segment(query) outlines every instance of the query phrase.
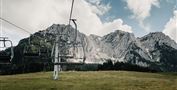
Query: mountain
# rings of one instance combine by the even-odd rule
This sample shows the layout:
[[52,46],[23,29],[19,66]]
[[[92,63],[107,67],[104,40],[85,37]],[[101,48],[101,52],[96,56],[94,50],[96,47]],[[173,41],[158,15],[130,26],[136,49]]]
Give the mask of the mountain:
[[145,46],[145,48],[151,57],[151,62],[153,62],[153,64],[156,64],[151,66],[153,67],[154,65],[155,67],[159,67],[160,70],[165,71],[176,71],[177,65],[177,45],[174,40],[170,39],[171,38],[167,36],[161,32],[154,32],[156,33],[151,33],[141,38],[139,38],[139,40],[141,43],[144,48]]
[[[77,42],[79,42],[83,43],[86,54],[86,63],[103,63],[107,61],[112,59],[113,63],[119,62],[123,62],[137,65],[161,71],[177,71],[177,44],[167,36],[161,32],[157,32],[151,33],[145,36],[140,38],[136,38],[133,33],[130,33],[119,30],[110,33],[106,35],[101,37],[96,35],[91,34],[93,35],[86,36],[85,34],[78,32]],[[33,35],[30,37],[31,41],[31,43],[33,43],[33,49],[36,48],[43,47],[43,49],[47,49],[48,53],[48,55],[43,55],[49,57],[51,52],[53,43],[57,34],[60,33],[69,35],[69,39],[68,39],[71,43],[74,39],[74,28],[71,28],[73,27],[66,25],[54,24],[45,30],[37,32]],[[21,40],[17,46],[15,48],[15,57],[13,61],[15,63],[19,63],[23,64],[24,63],[22,58],[25,46],[32,46],[32,45],[28,44],[28,38]],[[80,50],[76,53],[82,56],[83,52]],[[44,62],[44,60],[37,60],[37,62]],[[51,59],[47,59],[48,62],[51,62]],[[34,62],[36,60],[30,60],[28,61]],[[76,61],[78,60],[73,60]]]

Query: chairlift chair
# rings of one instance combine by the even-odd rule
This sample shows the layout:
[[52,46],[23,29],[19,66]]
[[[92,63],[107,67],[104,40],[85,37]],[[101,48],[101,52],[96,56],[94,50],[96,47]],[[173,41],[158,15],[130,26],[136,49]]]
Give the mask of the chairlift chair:
[[[48,55],[49,51],[47,47],[48,46],[45,46],[42,42],[44,41],[45,45],[46,43],[46,39],[44,40],[41,40],[44,39],[38,36],[33,35],[31,36],[37,37],[41,39],[40,41],[40,42],[35,43],[31,41],[31,37],[28,38],[28,43],[24,48],[23,54],[24,58],[24,60],[35,60],[35,62],[40,63],[49,63],[49,61],[51,58],[49,54]],[[45,33],[43,36],[45,37]]]
[[[74,25],[75,25],[74,34],[74,41],[70,42],[72,43],[67,43],[67,41],[66,40],[62,40],[62,36],[66,37],[65,36],[65,34],[61,34],[61,33],[58,35],[57,35],[55,43],[52,50],[52,55],[53,59],[64,59],[68,60],[69,59],[73,59],[77,60],[80,59],[80,62],[61,62],[63,61],[56,62],[53,60],[54,65],[83,65],[85,62],[86,57],[85,54],[85,50],[83,45],[82,43],[84,42],[78,42],[77,39],[78,32],[77,29],[76,19],[71,19],[69,20],[73,21]],[[76,54],[78,54],[78,48],[82,48],[83,56],[81,57],[76,57]],[[54,53],[56,53],[55,51],[57,46],[58,50],[58,54],[56,57]],[[63,42],[64,41],[66,42]]]
[[3,46],[1,47],[0,48],[7,48],[6,46],[6,42],[9,42],[10,44],[10,48],[9,46],[10,50],[10,53],[8,53],[5,51],[4,50],[0,51],[0,64],[11,64],[11,62],[14,56],[14,53],[12,41],[10,40],[6,37],[0,37],[0,42],[4,43],[3,44]]
[[28,45],[30,46],[25,46],[24,49],[23,54],[25,58],[39,58],[40,54],[40,53],[39,49],[32,50],[32,47],[33,49],[34,45]]
[[[40,58],[41,50],[41,43],[38,44],[40,45],[37,45],[31,42],[31,35],[28,39],[28,43],[29,44],[25,45],[24,49],[23,54],[25,58]],[[34,36],[33,34],[32,36]],[[36,47],[37,47],[37,48],[36,49]]]
[[[71,40],[70,42],[69,38],[71,39],[70,35],[68,34],[71,34],[70,31],[68,31],[66,30],[67,33],[60,33],[60,31],[56,37],[56,39],[53,46],[51,55],[53,59],[54,68],[53,79],[56,80],[58,79],[58,74],[61,69],[61,65],[81,65],[85,64],[86,57],[85,55],[85,51],[83,43],[83,41],[79,42],[77,41],[78,33],[77,28],[76,19],[71,19],[72,15],[73,8],[74,2],[74,0],[72,0],[72,4],[71,9],[69,20],[69,30],[71,30],[70,22],[72,21],[74,23],[75,27],[74,32],[73,30],[74,34],[73,41]],[[80,59],[83,61],[81,62],[69,62],[65,61],[67,62],[60,61],[64,58],[65,60],[72,59]],[[76,57],[77,52],[79,47],[81,47],[83,51],[83,56],[81,57]],[[65,39],[61,38],[63,37],[67,37]],[[72,51],[70,51],[70,48],[72,48]],[[64,31],[64,29],[61,30]]]

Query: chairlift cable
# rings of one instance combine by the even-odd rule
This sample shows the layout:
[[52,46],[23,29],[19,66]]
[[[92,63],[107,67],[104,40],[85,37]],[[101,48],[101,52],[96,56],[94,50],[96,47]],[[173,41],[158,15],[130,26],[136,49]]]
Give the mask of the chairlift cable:
[[[41,37],[34,35],[33,35],[27,30],[11,22],[1,17],[0,18],[0,19],[16,27],[28,33],[32,36],[33,36],[37,37],[41,39]],[[29,44],[31,44],[31,38],[29,36]],[[39,53],[40,53],[40,52],[39,51]],[[28,54],[28,53],[27,52],[27,54]]]
[[[17,28],[18,28],[24,31],[32,36],[35,36],[41,38],[41,37],[34,35],[32,35],[32,33],[25,29],[13,23],[8,20],[4,19],[5,18],[0,17],[0,19],[16,27]],[[29,40],[30,42],[30,37]]]
[[17,28],[18,28],[30,34],[32,33],[27,30],[13,23],[8,20],[4,19],[5,18],[0,17],[0,19],[16,27]]

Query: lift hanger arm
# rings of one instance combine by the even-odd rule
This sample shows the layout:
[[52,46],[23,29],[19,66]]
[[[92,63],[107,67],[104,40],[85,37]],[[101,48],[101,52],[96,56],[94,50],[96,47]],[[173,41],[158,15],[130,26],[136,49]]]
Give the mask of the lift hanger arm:
[[73,10],[74,0],[72,0],[71,10],[70,13],[69,20],[69,24],[70,26],[70,22],[72,15]]

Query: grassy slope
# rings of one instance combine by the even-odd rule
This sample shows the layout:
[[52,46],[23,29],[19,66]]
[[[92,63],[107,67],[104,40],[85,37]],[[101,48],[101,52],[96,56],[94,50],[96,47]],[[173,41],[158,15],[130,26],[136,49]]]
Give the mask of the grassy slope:
[[51,79],[52,77],[52,72],[45,72],[25,74],[18,75],[4,76],[0,76],[0,90],[177,90],[177,74],[157,73],[145,73],[137,72],[117,71],[106,71],[102,72],[62,72],[60,75],[60,80],[55,81]]

